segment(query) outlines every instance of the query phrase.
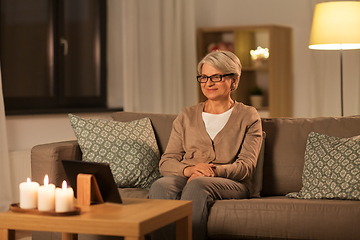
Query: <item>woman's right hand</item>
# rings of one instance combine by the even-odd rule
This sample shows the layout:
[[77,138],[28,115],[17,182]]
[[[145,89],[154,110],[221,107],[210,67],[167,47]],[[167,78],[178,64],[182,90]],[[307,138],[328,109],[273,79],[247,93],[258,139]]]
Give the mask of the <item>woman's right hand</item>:
[[199,163],[198,165],[186,167],[184,170],[184,176],[188,177],[192,177],[193,175],[197,176],[201,176],[214,177],[215,175],[214,169],[213,168],[213,164]]

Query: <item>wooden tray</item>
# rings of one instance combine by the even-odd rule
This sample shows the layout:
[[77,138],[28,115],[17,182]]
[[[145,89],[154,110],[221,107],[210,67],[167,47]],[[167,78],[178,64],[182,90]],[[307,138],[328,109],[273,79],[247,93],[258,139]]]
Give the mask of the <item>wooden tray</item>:
[[10,209],[12,212],[25,213],[38,215],[53,216],[68,216],[79,215],[81,211],[82,210],[78,207],[74,207],[74,208],[72,211],[66,212],[45,211],[40,211],[37,209],[24,209],[20,208],[19,203],[14,203],[10,205]]

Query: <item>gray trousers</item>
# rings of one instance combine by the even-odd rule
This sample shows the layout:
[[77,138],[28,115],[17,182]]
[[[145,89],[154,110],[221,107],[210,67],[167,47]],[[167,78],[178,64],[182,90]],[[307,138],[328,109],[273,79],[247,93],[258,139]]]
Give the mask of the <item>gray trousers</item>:
[[[249,198],[249,191],[244,185],[239,182],[225,178],[215,177],[198,177],[187,183],[187,178],[176,176],[167,176],[159,179],[152,184],[149,193],[149,198],[154,199],[191,200],[193,203],[192,224],[193,240],[201,240],[206,239],[207,231],[207,223],[209,210],[216,200],[231,199],[240,199]],[[173,224],[156,231],[151,235],[152,240],[169,239],[175,239],[175,224]]]

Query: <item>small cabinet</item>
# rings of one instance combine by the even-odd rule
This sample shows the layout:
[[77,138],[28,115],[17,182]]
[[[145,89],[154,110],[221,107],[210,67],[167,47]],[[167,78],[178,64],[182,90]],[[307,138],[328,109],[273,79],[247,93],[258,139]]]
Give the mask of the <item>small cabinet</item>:
[[[233,51],[239,58],[242,64],[242,72],[238,89],[232,93],[233,99],[251,106],[250,97],[252,89],[256,86],[260,87],[263,94],[262,106],[257,108],[261,117],[292,117],[292,50],[292,31],[289,27],[269,25],[263,26],[243,26],[221,27],[210,27],[198,29],[198,60],[200,61],[206,54],[214,49],[227,49]],[[259,46],[264,49],[267,48],[269,53],[268,59],[260,62],[252,60],[250,50],[256,50]],[[199,101],[206,100],[199,86]]]

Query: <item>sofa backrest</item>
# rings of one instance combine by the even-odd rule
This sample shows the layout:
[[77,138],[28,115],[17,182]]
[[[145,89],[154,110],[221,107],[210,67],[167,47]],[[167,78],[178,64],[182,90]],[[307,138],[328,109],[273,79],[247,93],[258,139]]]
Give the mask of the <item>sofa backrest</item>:
[[351,116],[349,117],[329,117],[307,118],[282,118],[262,119],[263,130],[266,132],[265,151],[263,175],[263,188],[260,196],[271,196],[284,195],[290,192],[298,192],[302,186],[302,175],[304,163],[304,158],[307,139],[309,132],[315,132],[338,137],[350,137],[360,135],[360,116]]
[[[260,196],[283,196],[290,192],[298,192],[302,186],[302,174],[304,163],[305,148],[308,135],[311,132],[316,132],[333,136],[342,137],[350,137],[360,135],[360,116],[352,116],[348,117],[330,117],[308,118],[263,118],[262,123],[263,129],[266,133],[264,165],[263,170],[263,188]],[[172,123],[177,115],[173,114],[133,113],[135,112],[117,112],[112,114],[113,120],[125,122],[147,117],[151,120],[158,143],[161,155],[167,146],[172,127]]]

